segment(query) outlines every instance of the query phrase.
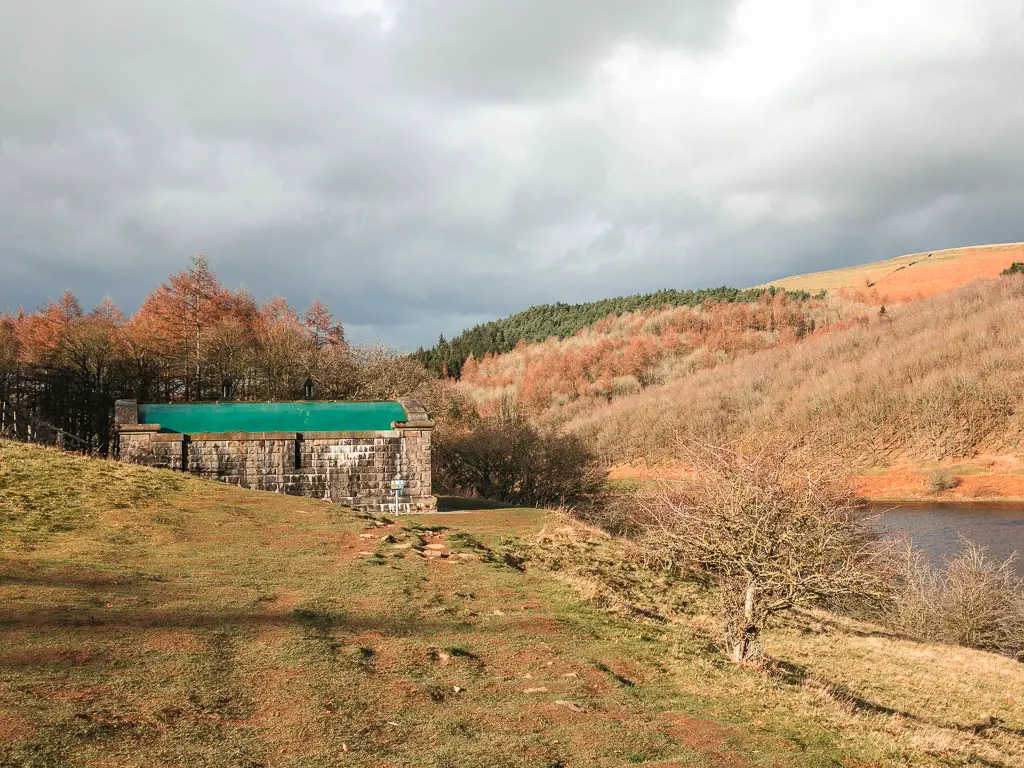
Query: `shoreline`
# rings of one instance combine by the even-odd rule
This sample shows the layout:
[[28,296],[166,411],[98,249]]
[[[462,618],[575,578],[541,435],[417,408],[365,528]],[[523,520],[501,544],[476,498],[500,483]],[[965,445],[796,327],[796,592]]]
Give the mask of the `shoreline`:
[[[925,469],[905,466],[889,468],[877,473],[850,475],[856,493],[873,504],[925,505],[936,504],[951,504],[965,507],[1024,504],[1024,474],[1017,460],[1002,459],[998,464],[957,465],[943,468],[956,483],[956,488],[935,493],[929,492],[929,476],[935,468]],[[609,470],[608,479],[612,481],[659,482],[679,482],[693,476],[693,471],[676,463],[653,466],[618,465]],[[1009,471],[990,471],[995,468]]]
[[963,499],[936,496],[927,498],[915,497],[865,497],[871,506],[878,506],[890,504],[902,507],[924,507],[937,505],[954,506],[964,508],[976,507],[981,508],[1016,506],[1024,506],[1024,497],[994,497]]

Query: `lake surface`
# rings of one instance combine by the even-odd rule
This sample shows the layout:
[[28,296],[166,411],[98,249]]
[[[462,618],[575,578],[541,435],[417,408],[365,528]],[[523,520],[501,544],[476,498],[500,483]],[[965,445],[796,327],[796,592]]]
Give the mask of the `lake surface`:
[[882,513],[880,523],[884,533],[895,536],[907,533],[917,547],[927,553],[935,562],[940,563],[945,557],[956,554],[961,548],[961,536],[987,547],[991,554],[1004,558],[1016,551],[1020,554],[1015,566],[1018,574],[1024,577],[1024,505],[998,505],[978,504],[974,505],[929,503],[909,505],[879,505],[874,508]]

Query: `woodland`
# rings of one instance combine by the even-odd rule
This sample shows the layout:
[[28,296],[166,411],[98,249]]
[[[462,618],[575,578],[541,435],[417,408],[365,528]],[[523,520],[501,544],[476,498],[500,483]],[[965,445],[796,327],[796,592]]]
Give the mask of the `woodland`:
[[45,431],[68,448],[104,453],[109,449],[113,402],[120,397],[155,402],[216,400],[221,397],[223,384],[230,382],[232,397],[245,400],[285,400],[301,398],[307,378],[312,381],[317,399],[386,399],[410,392],[434,377],[418,363],[380,346],[349,345],[342,325],[319,299],[301,311],[279,296],[260,303],[248,291],[226,289],[204,256],[194,257],[188,267],[169,276],[147,296],[135,314],[128,316],[109,298],[87,312],[70,290],[38,309],[0,315],[0,427],[28,438],[32,431]]

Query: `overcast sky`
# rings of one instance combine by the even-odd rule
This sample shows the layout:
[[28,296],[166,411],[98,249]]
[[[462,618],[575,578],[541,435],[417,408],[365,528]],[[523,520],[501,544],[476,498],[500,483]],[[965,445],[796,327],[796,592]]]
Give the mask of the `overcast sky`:
[[668,287],[747,286],[780,276],[959,245],[1024,240],[1024,2],[1017,0],[125,0],[0,0],[0,308],[35,307],[71,287],[88,306],[108,295],[133,312],[147,292],[196,252],[206,253],[226,284],[305,305],[315,295],[327,301],[355,338],[412,347],[539,302],[586,300]]

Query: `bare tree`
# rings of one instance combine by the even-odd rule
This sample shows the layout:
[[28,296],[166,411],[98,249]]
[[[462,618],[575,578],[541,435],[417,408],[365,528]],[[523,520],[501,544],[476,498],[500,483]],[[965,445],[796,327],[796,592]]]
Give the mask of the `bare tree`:
[[356,366],[356,373],[354,397],[358,399],[389,399],[404,393],[413,392],[435,378],[421,364],[410,356],[398,354],[393,350],[379,343],[351,347],[351,354]]
[[641,496],[638,519],[647,551],[683,569],[705,572],[719,582],[724,606],[723,628],[726,651],[735,663],[747,661],[760,652],[758,639],[765,626],[778,614],[796,606],[836,606],[856,601],[877,602],[886,599],[891,578],[889,550],[872,531],[867,513],[848,486],[789,444],[772,443],[753,453],[743,453],[732,448],[690,444],[688,448],[698,479],[683,489],[667,487],[656,493]]
[[1012,656],[1024,654],[1024,580],[1015,574],[1016,553],[1002,560],[989,554],[985,548],[970,540],[963,540],[961,552],[936,567],[908,541],[903,542],[897,584],[897,594],[887,618],[891,626],[910,635],[931,641],[940,641],[999,652]]
[[253,366],[253,351],[255,347],[255,338],[249,325],[240,318],[228,315],[209,327],[203,353],[203,368],[214,371],[217,381],[230,380],[235,388],[236,397],[245,397],[248,393],[248,379],[247,374]]

